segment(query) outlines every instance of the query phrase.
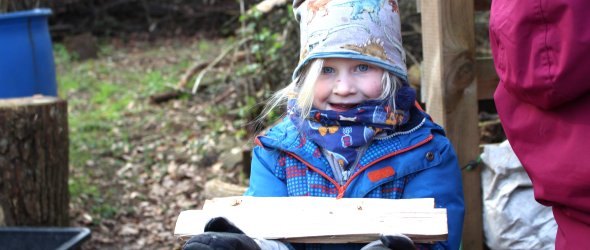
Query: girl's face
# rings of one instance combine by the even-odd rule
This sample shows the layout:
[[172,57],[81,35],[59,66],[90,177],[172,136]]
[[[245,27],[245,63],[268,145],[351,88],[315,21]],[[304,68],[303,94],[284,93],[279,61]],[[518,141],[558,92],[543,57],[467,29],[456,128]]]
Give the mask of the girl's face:
[[383,89],[382,85],[383,69],[365,62],[351,59],[329,58],[324,60],[324,65],[314,87],[314,95],[313,106],[318,109],[323,110],[332,110],[342,112],[351,109],[366,100],[375,99],[381,96]]

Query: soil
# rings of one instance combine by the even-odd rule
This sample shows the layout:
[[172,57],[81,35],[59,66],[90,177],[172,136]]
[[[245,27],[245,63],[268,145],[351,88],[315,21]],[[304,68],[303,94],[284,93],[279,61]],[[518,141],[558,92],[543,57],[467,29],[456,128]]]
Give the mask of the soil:
[[[157,104],[152,103],[148,95],[133,101],[131,109],[141,111],[127,112],[104,133],[113,142],[109,149],[88,149],[93,156],[82,166],[70,166],[70,178],[82,179],[87,178],[89,183],[97,186],[98,190],[85,195],[71,197],[70,208],[71,225],[91,228],[92,238],[83,245],[83,249],[179,249],[184,242],[172,236],[177,216],[183,210],[200,208],[208,195],[207,184],[209,180],[219,180],[245,189],[248,180],[242,171],[242,152],[253,146],[248,138],[235,135],[242,125],[234,123],[239,118],[231,112],[221,115],[219,109],[232,110],[237,106],[237,92],[229,85],[222,84],[200,92],[196,95],[185,94],[178,98]],[[174,58],[175,54],[185,53],[188,48],[193,48],[198,41],[188,38],[178,38],[173,40],[165,39],[148,42],[137,39],[133,42],[121,43],[117,38],[110,41],[116,56],[103,56],[94,60],[108,60],[120,67],[129,67],[141,69],[156,69],[168,64],[178,63]],[[169,56],[156,60],[144,52],[156,49],[168,51]],[[67,98],[71,101],[87,98],[84,92],[72,91]]]

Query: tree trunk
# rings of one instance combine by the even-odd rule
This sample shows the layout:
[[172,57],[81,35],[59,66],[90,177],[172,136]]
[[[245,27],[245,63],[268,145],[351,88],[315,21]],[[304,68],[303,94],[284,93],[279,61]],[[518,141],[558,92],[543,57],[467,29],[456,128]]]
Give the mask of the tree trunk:
[[68,182],[68,145],[67,102],[54,97],[32,97],[30,98],[0,99],[0,226],[67,226],[69,221],[68,216],[69,201]]

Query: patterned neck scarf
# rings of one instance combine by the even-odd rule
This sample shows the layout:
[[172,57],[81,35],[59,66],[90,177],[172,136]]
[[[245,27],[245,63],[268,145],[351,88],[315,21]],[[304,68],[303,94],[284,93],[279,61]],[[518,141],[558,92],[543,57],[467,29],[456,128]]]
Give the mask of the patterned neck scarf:
[[[313,108],[307,118],[303,119],[300,118],[300,109],[297,105],[295,98],[288,101],[288,115],[290,119],[299,129],[303,135],[310,139],[325,150],[335,158],[341,168],[345,171],[350,170],[358,155],[359,148],[369,144],[373,139],[375,135],[382,131],[388,133],[392,133],[396,131],[398,127],[406,123],[409,119],[409,111],[415,100],[415,92],[408,87],[402,87],[396,96],[396,110],[392,110],[392,105],[386,100],[370,100],[360,104],[354,108],[343,112],[339,112],[330,110],[320,110]],[[410,91],[410,96],[400,96],[400,92],[406,92]]]

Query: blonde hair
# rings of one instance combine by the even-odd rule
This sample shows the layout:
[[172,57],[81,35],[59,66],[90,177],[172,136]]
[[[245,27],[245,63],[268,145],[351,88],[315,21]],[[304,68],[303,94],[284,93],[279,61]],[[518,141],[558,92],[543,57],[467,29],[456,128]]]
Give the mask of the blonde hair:
[[[289,99],[296,98],[297,104],[301,111],[299,115],[301,119],[305,119],[309,114],[313,105],[314,93],[314,86],[322,71],[324,63],[324,59],[314,59],[302,71],[300,75],[289,84],[289,85],[273,94],[269,99],[259,118],[260,121],[269,115],[276,107],[285,105]],[[395,93],[401,84],[401,82],[399,78],[385,69],[381,80],[383,92],[377,99],[378,100],[389,98],[390,104],[395,111]]]

